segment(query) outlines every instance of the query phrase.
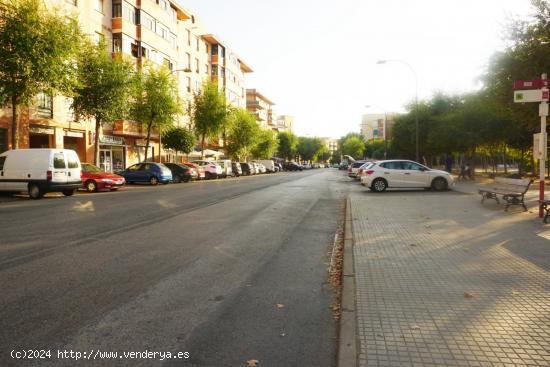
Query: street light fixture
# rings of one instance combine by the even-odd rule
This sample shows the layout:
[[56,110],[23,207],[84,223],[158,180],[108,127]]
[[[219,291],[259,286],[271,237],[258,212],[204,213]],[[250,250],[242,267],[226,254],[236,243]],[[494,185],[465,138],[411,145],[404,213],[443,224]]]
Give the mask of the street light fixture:
[[415,135],[416,157],[416,161],[419,162],[419,137],[418,114],[418,77],[416,72],[412,66],[407,62],[403,60],[395,59],[389,60],[378,60],[375,64],[385,64],[389,62],[394,62],[401,63],[407,66],[413,74],[415,78]]
[[365,108],[377,108],[383,111],[384,113],[384,123],[383,127],[384,131],[383,135],[384,141],[384,160],[388,159],[387,158],[387,132],[386,134],[387,128],[387,112],[385,109],[378,107],[380,106],[369,105],[365,105]]

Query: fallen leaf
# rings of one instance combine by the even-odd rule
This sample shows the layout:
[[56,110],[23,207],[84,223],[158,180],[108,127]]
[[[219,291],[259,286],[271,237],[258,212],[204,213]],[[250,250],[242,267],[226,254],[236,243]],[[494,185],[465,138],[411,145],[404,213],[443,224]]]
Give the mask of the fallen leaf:
[[417,244],[413,243],[409,245],[413,247],[417,246]]
[[281,337],[285,337],[286,335],[286,333],[281,333],[280,335]]
[[254,367],[258,366],[259,361],[254,359],[250,360],[248,360],[247,363],[247,367]]
[[514,295],[518,295],[521,293],[519,292],[514,290],[514,292],[513,290],[511,294]]
[[410,329],[413,330],[419,330],[420,328],[418,325],[414,324],[410,326]]
[[470,299],[474,297],[471,293],[465,292],[464,293],[464,298],[466,298]]
[[278,309],[284,308],[286,306],[283,304],[278,304],[276,305]]

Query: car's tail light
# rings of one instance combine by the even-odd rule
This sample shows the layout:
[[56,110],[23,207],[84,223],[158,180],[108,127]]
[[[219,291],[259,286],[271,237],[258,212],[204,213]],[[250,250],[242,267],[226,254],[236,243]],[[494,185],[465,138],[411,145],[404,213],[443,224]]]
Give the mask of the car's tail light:
[[46,173],[47,179],[47,181],[51,181],[52,179],[52,171],[49,171],[49,169]]
[[372,170],[368,170],[364,172],[369,175],[374,173],[376,171]]
[[350,167],[352,166],[348,167],[348,172],[350,172],[351,174],[352,170],[352,167]]

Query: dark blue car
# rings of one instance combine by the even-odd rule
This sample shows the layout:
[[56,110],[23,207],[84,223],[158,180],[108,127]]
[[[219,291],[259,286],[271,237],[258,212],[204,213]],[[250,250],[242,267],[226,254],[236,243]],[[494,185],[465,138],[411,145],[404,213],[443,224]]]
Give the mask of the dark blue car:
[[120,175],[124,177],[127,183],[144,182],[150,183],[152,185],[157,185],[159,182],[164,183],[169,183],[172,179],[172,174],[169,168],[164,165],[165,164],[150,162],[142,163],[135,164],[129,167],[125,170],[119,173]]

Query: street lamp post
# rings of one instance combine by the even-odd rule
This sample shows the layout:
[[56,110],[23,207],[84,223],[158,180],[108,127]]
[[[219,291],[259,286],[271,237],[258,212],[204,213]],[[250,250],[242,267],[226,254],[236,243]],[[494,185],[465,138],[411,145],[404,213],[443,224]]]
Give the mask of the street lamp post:
[[374,107],[379,109],[383,111],[384,113],[384,123],[383,127],[384,131],[383,135],[384,141],[384,160],[388,159],[387,158],[387,111],[384,109],[377,106],[369,105],[365,105],[365,108],[369,108]]
[[413,74],[415,78],[415,139],[416,161],[419,162],[419,136],[418,113],[418,77],[416,72],[413,68],[408,62],[402,60],[394,59],[390,60],[378,60],[376,64],[384,64],[388,62],[396,62],[401,63],[405,65],[410,69]]

